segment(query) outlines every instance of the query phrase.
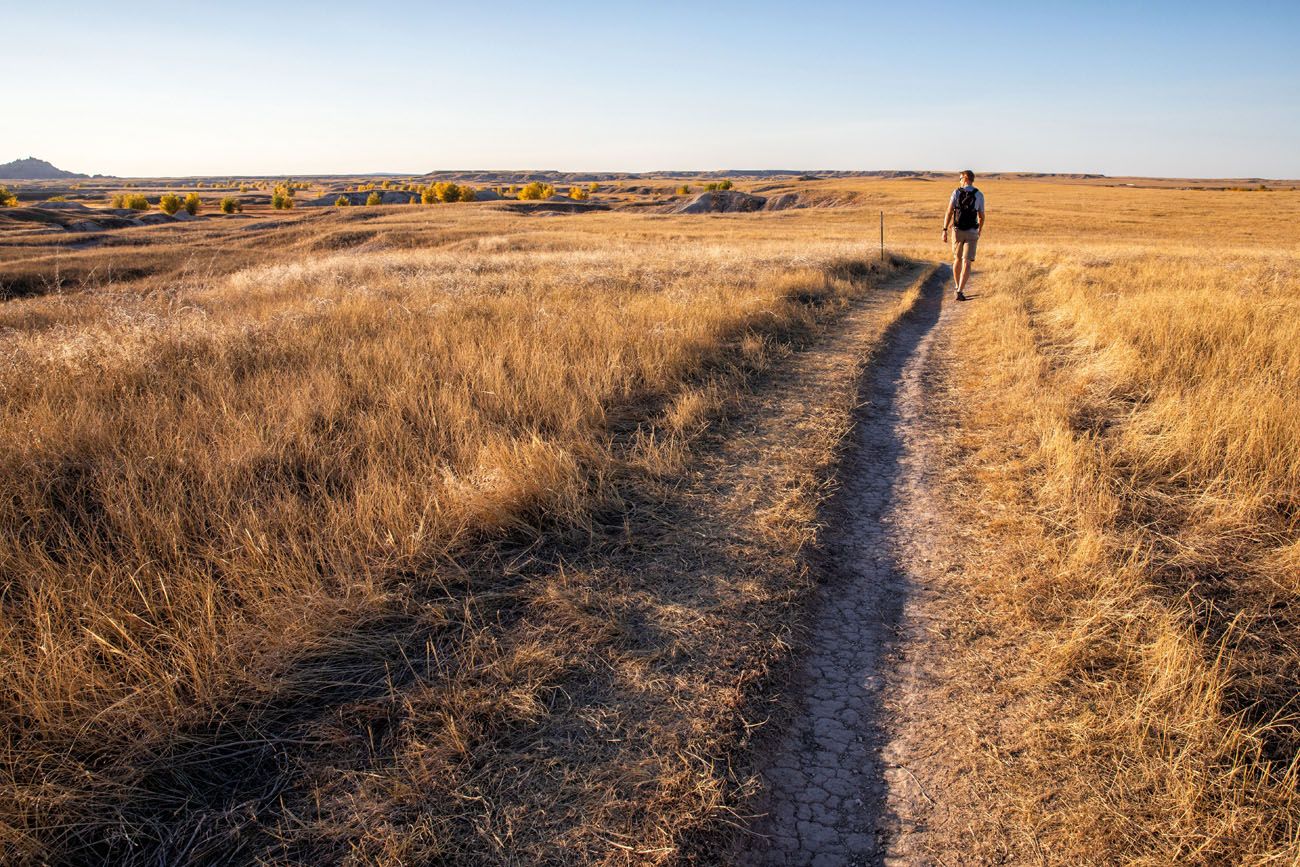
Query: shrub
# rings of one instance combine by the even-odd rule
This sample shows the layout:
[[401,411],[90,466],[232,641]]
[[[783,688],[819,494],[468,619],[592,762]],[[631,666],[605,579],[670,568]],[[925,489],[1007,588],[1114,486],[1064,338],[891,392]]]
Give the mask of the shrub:
[[518,193],[518,200],[541,200],[546,199],[554,195],[555,191],[552,185],[534,181],[523,187]]
[[124,203],[125,207],[129,209],[144,211],[149,209],[150,205],[146,196],[140,193],[133,193],[125,196]]
[[351,202],[350,198],[345,195],[340,195],[336,200],[334,204],[337,207],[345,207],[350,206]]
[[438,199],[436,191],[432,185],[424,187],[420,189],[420,199],[422,203],[427,204],[437,203]]
[[688,195],[691,193],[691,189],[689,185],[684,184],[679,187],[677,191],[677,195]]
[[382,196],[378,191],[373,191],[367,198],[365,204],[368,206],[376,206],[382,204]]
[[201,200],[197,193],[191,192],[185,198],[183,204],[184,209],[191,215],[197,215],[202,205]]
[[18,202],[17,197],[10,192],[6,187],[0,185],[0,207],[11,207],[16,206]]
[[460,201],[465,202],[472,202],[477,200],[477,194],[474,188],[467,186],[462,186],[460,192]]
[[717,182],[710,182],[705,185],[705,191],[716,191],[720,188],[720,184]]
[[51,197],[46,201],[53,202],[67,202],[68,200],[66,196],[60,195],[55,196]]
[[172,193],[162,195],[159,201],[159,206],[162,211],[170,215],[177,213],[182,206],[182,200],[176,195]]
[[734,186],[732,181],[728,179],[729,180],[724,180],[718,185],[718,189],[723,190],[731,190]]
[[242,204],[236,199],[232,197],[223,197],[220,202],[220,209],[222,213],[229,214],[234,213],[237,211],[242,211]]
[[438,201],[446,203],[459,201],[461,191],[459,185],[449,182],[441,182],[434,185]]
[[120,209],[126,207],[126,195],[122,193],[117,193],[112,196],[109,201],[110,207]]
[[598,191],[599,185],[595,182],[590,182],[587,187],[588,191],[593,193]]
[[275,185],[272,195],[272,207],[276,209],[291,209],[294,205],[294,189],[297,185],[290,181]]
[[579,186],[572,186],[569,194],[572,199],[580,201],[589,199],[590,195],[588,191],[584,188]]

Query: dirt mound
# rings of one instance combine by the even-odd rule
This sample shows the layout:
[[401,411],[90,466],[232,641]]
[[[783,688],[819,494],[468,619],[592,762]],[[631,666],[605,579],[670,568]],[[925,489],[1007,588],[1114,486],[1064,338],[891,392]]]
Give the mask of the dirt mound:
[[771,198],[767,202],[763,209],[771,211],[783,210],[799,206],[799,194],[794,192],[787,192]]
[[93,210],[81,202],[69,201],[51,201],[38,202],[33,206],[45,209],[86,212]]
[[610,210],[610,206],[605,203],[573,200],[565,196],[558,196],[548,200],[536,201],[504,200],[492,207],[499,209],[528,214],[545,213],[579,213],[584,212]]
[[692,214],[705,213],[737,213],[761,210],[767,202],[768,198],[732,190],[709,191],[698,194],[689,201],[673,209],[672,213]]
[[50,205],[30,206],[4,209],[2,217],[7,228],[30,230],[38,227],[75,232],[95,231],[141,225],[139,212],[127,211],[130,217],[119,216],[119,211],[112,209],[95,209],[72,203],[56,203]]
[[313,207],[334,206],[340,197],[346,198],[351,206],[364,206],[372,192],[379,192],[381,199],[380,204],[386,205],[403,204],[409,204],[412,198],[419,199],[419,194],[408,191],[377,190],[373,191],[350,191],[329,193],[318,198],[300,202],[300,206]]

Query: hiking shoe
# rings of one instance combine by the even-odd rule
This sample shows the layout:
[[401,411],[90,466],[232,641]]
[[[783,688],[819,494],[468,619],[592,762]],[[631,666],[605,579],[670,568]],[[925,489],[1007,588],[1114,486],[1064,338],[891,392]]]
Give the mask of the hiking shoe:
[[967,300],[967,298],[962,290],[958,289],[955,294],[956,301],[963,301]]

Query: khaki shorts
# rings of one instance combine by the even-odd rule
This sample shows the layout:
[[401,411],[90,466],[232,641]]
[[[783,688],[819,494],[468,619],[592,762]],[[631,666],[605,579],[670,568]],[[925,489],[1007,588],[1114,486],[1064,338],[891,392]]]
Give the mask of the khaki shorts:
[[968,230],[954,229],[952,242],[954,259],[963,259],[974,262],[976,253],[979,237],[979,229]]

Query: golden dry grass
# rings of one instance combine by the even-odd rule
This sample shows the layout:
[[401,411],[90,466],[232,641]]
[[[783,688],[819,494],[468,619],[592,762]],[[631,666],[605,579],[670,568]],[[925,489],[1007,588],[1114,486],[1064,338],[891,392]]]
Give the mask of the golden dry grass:
[[[239,859],[303,844],[318,855],[358,847],[380,861],[475,851],[480,844],[436,834],[384,834],[413,797],[391,789],[324,806],[349,743],[337,717],[367,703],[418,709],[423,728],[377,749],[399,766],[406,754],[420,766],[390,775],[455,818],[471,744],[550,714],[536,691],[581,661],[582,649],[503,641],[521,605],[534,595],[508,553],[540,544],[578,552],[641,479],[682,473],[687,444],[773,352],[865,289],[852,258],[863,252],[836,240],[795,245],[769,230],[732,221],[726,246],[705,239],[629,239],[642,222],[613,216],[589,231],[557,232],[490,212],[407,223],[426,233],[429,247],[296,257],[163,287],[114,287],[10,301],[0,312],[7,335],[0,364],[0,438],[12,445],[0,460],[0,566],[6,577],[0,632],[1,817],[6,848],[17,857],[130,859],[214,851]],[[280,827],[281,841],[231,839],[247,822],[221,820],[206,829],[192,814],[241,799],[256,812],[304,777],[311,835]],[[553,855],[562,840],[536,838],[559,820],[520,835]],[[295,751],[305,746],[332,757],[324,765]],[[554,810],[579,833],[573,807]],[[450,242],[438,229],[466,220]]]
[[[1097,242],[988,244],[987,269],[974,285],[977,297],[956,338],[969,455],[962,481],[978,500],[983,538],[1001,540],[971,591],[992,601],[989,628],[1015,656],[1029,717],[1017,719],[1030,747],[1008,766],[1020,820],[1053,860],[1071,863],[1290,864],[1300,861],[1299,763],[1300,513],[1300,262],[1280,228],[1264,229],[1255,214],[1237,211],[1242,194],[1220,194],[1193,238],[1172,238],[1154,213],[1122,244],[1101,214]],[[1268,201],[1284,226],[1296,201],[1279,196]],[[1245,227],[1271,237],[1247,244]]]
[[[990,693],[963,713],[981,713],[980,735],[958,743],[984,752],[986,805],[1001,812],[995,823],[1029,863],[1300,864],[1300,706],[1300,424],[1300,264],[1294,236],[1300,193],[1101,186],[1105,183],[982,179],[991,214],[965,315],[952,338],[955,367],[945,395],[957,404],[962,458],[953,469],[951,507],[970,524],[960,590],[965,605],[949,625],[971,649],[954,653],[951,683],[975,681]],[[886,211],[892,245],[920,256],[942,258],[937,208],[948,186],[925,181],[835,181],[811,184],[823,198]]]
[[[782,647],[776,632],[804,585],[672,588],[659,598],[632,580],[640,552],[614,570],[590,552],[640,544],[667,563],[690,548],[673,535],[709,517],[664,508],[689,476],[697,439],[722,408],[740,404],[748,383],[882,275],[845,269],[874,243],[876,211],[887,210],[890,248],[937,260],[943,183],[842,179],[762,185],[852,206],[706,219],[611,213],[540,219],[481,208],[280,215],[251,230],[236,223],[126,230],[102,248],[50,251],[47,238],[6,245],[6,273],[45,293],[58,266],[76,275],[71,289],[0,304],[0,504],[0,836],[12,860],[127,860],[169,851],[219,861],[263,857],[397,863],[415,860],[664,862],[678,856],[680,838],[727,820],[726,731]],[[1115,188],[1089,183],[988,180],[989,228],[956,344],[964,361],[953,384],[971,452],[962,466],[989,564],[971,591],[993,599],[985,616],[1024,695],[1025,753],[1004,772],[1014,817],[1056,860],[1075,863],[1295,863],[1297,856],[1295,680],[1300,566],[1296,225],[1300,194]],[[806,502],[763,517],[792,545],[804,544],[816,519]],[[648,574],[666,586],[676,580],[662,563]]]

